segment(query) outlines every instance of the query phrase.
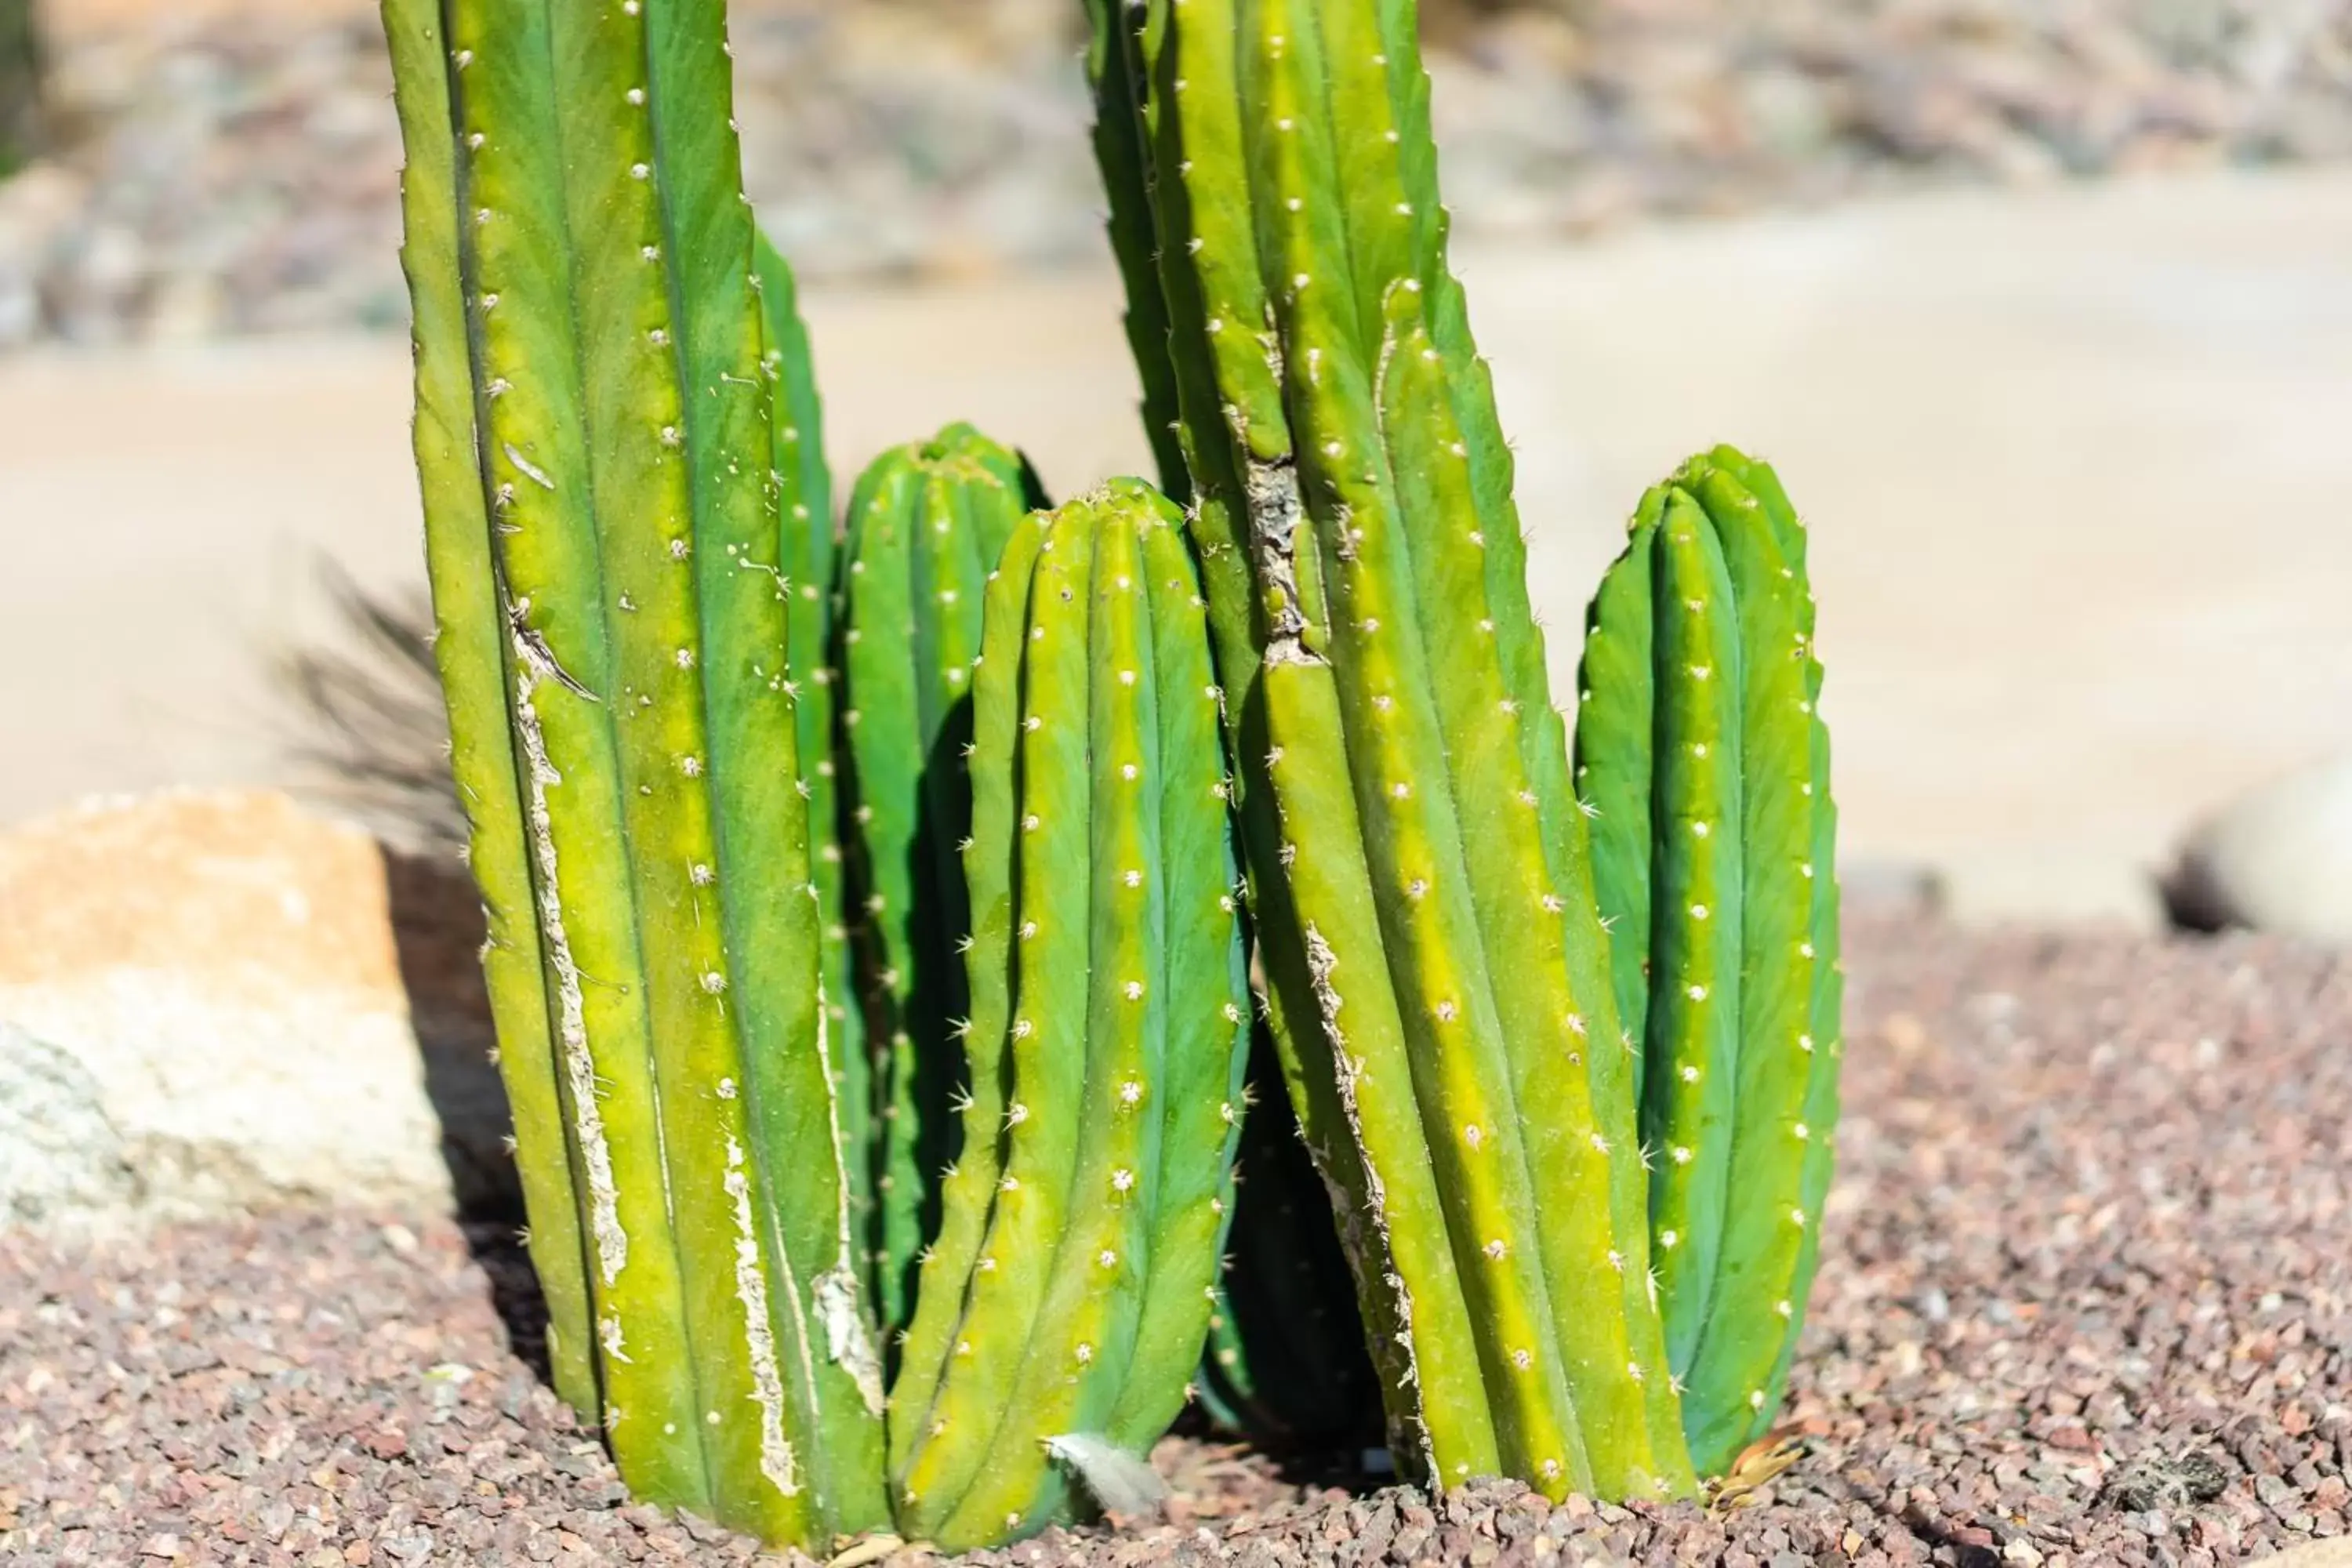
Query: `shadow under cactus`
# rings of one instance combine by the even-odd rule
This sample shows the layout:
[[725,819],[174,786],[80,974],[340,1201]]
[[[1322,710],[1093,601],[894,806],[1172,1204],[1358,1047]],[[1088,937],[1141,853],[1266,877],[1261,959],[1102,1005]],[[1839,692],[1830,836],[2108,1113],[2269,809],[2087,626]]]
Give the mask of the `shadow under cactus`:
[[509,1143],[512,1119],[495,1060],[495,1035],[478,954],[485,932],[478,897],[461,860],[466,827],[446,760],[447,726],[431,649],[432,614],[422,595],[378,595],[328,563],[319,572],[344,637],[288,650],[275,663],[289,713],[288,754],[301,776],[303,794],[358,821],[378,838],[397,965],[418,1047],[423,1088],[438,1122],[458,1224],[491,1286],[492,1301],[516,1355],[552,1386],[546,1342],[547,1310],[522,1238],[525,1208]]

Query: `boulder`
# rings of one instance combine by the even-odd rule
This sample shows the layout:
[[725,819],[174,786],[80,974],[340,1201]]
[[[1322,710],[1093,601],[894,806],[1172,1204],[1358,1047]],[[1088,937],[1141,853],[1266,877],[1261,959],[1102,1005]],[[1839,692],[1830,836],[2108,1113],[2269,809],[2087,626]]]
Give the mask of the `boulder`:
[[2332,758],[2273,780],[2222,807],[2191,831],[2161,886],[2168,912],[2175,925],[2201,931],[2240,927],[2333,942],[2352,942],[2352,753]]
[[2267,1556],[2251,1560],[2271,1568],[2352,1568],[2352,1538],[2337,1538],[2314,1542]]
[[511,1179],[500,1145],[507,1122],[473,952],[481,926],[462,873],[391,857],[362,832],[308,813],[278,794],[185,793],[92,802],[0,834],[0,1222],[68,1226],[134,1218],[179,1218],[294,1202],[331,1202],[381,1208],[508,1207]]

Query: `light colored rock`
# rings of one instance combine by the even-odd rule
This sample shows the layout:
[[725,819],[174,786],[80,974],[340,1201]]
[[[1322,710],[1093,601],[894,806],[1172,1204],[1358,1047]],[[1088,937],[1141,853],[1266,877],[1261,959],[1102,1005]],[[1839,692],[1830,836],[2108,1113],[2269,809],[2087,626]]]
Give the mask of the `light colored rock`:
[[2190,834],[2164,887],[2168,904],[2177,922],[2205,930],[2236,926],[2330,942],[2352,942],[2352,754],[2342,755],[2280,777],[2244,795],[2210,817]]
[[0,1224],[41,1224],[94,1211],[113,1211],[135,1203],[141,1185],[125,1159],[121,1139],[105,1113],[98,1083],[73,1056],[0,1022]]
[[2352,1538],[2338,1538],[2315,1542],[2268,1556],[2252,1560],[2272,1568],[2352,1568]]
[[[496,1082],[465,996],[450,1000],[449,932],[398,942],[385,856],[369,837],[267,793],[176,794],[87,804],[0,835],[0,1218],[47,1223],[133,1214],[166,1217],[294,1201],[446,1207],[454,1194],[436,1099],[453,1107],[460,1164],[495,1163]],[[426,1008],[444,1016],[431,1056],[421,1050],[410,1007],[410,984],[434,990]]]

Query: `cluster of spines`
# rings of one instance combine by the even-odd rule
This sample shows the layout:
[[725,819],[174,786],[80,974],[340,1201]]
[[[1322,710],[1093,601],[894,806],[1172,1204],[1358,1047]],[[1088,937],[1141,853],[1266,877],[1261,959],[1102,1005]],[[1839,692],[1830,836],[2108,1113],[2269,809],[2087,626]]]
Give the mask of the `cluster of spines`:
[[1174,404],[1243,784],[1243,826],[1276,1023],[1310,1145],[1338,1188],[1400,1445],[1441,1482],[1507,1471],[1558,1495],[1580,1486],[1618,1496],[1682,1493],[1692,1484],[1651,1288],[1630,1066],[1622,1051],[1578,816],[1528,601],[1508,460],[1445,251],[1412,6],[1286,0],[1096,3],[1099,111],[1132,126],[1098,132],[1133,318],[1167,321],[1164,370],[1146,362],[1147,404]]
[[1055,1515],[1064,1491],[1047,1441],[1087,1435],[1133,1453],[1155,1440],[1182,1403],[1211,1311],[1247,1040],[1246,991],[1227,830],[1217,700],[1195,577],[1174,509],[1144,485],[1120,482],[1020,524],[989,586],[984,648],[974,679],[971,834],[964,858],[972,911],[963,1135],[891,1394],[891,1467],[901,1529],[952,1550],[1024,1532]]
[[1577,725],[1577,778],[1590,805],[1597,898],[1609,922],[1620,1012],[1640,1043],[1642,1131],[1653,1155],[1651,1214],[1670,1363],[1681,1384],[1690,1447],[1702,1473],[1719,1473],[1777,1413],[1813,1269],[1836,1111],[1841,1005],[1833,808],[1802,527],[1769,466],[1718,447],[1646,494],[1588,616]]
[[878,1315],[887,1331],[903,1326],[911,1310],[914,1260],[937,1222],[935,1177],[955,1151],[950,1101],[959,1075],[954,1028],[967,1012],[961,951],[970,927],[959,849],[970,828],[966,752],[971,739],[971,669],[980,649],[986,581],[1013,530],[1035,500],[1034,481],[1017,455],[961,424],[877,457],[859,478],[849,502],[839,588],[840,754],[847,769],[848,918],[856,922],[862,1003],[871,1038],[864,1147],[873,1205],[865,1224]]
[[477,873],[494,909],[490,981],[565,1394],[595,1414],[633,1489],[780,1541],[814,1541],[880,1514],[878,1393],[848,1252],[845,1185],[815,1003],[816,919],[785,662],[786,615],[752,239],[730,118],[723,12],[715,0],[635,0],[602,11],[524,0],[386,0],[409,165],[404,194],[416,313],[418,442],[441,651]]

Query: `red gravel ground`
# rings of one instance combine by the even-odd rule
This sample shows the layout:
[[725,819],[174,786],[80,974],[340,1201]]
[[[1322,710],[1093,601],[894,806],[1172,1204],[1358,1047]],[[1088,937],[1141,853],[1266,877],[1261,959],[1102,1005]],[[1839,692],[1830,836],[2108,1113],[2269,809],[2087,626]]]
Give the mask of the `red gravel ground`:
[[[2122,936],[1963,933],[1908,921],[1857,930],[1841,1178],[1791,1416],[1808,1436],[1805,1457],[1751,1506],[1726,1513],[1547,1505],[1511,1486],[1477,1487],[1433,1504],[1408,1489],[1360,1493],[1294,1480],[1267,1458],[1174,1438],[1156,1457],[1179,1489],[1169,1517],[1113,1531],[1059,1531],[987,1559],[1024,1564],[1708,1563],[2219,1563],[2346,1529],[2352,1444],[2352,958],[2251,939],[2163,945]],[[493,1235],[418,1216],[296,1214],[171,1232],[94,1251],[0,1239],[0,1563],[25,1563],[479,1564],[740,1560],[750,1543],[627,1503],[608,1463],[510,1351],[497,1303],[527,1316],[528,1277]]]

